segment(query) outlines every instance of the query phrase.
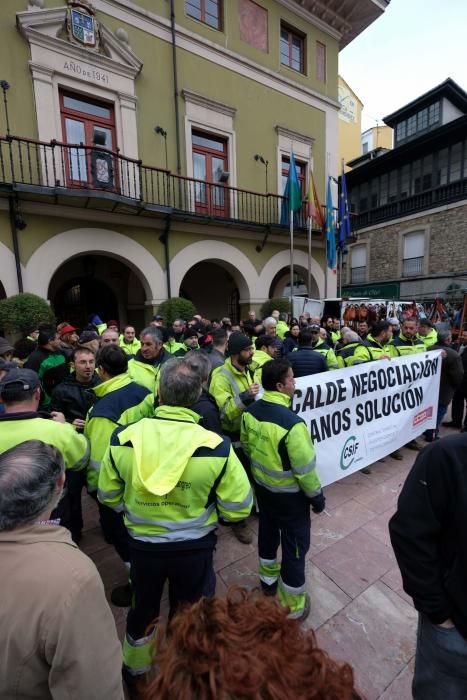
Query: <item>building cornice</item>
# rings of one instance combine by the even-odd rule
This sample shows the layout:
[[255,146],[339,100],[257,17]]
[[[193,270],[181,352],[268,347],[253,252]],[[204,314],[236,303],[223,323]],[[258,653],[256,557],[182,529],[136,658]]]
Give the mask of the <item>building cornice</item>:
[[[338,41],[340,41],[342,37],[342,33],[335,28],[325,22],[304,7],[299,5],[291,0],[276,0],[277,4],[281,5],[297,16],[312,24],[322,31]],[[343,25],[348,25],[345,21],[341,20]]]
[[[211,41],[177,24],[176,29],[177,47],[210,61],[217,65],[221,65],[243,76],[269,87],[318,109],[327,109],[340,110],[339,102],[321,93],[303,85],[279,73],[249,59],[221,45]],[[170,22],[161,16],[140,7],[131,0],[93,0],[93,5],[95,9],[138,29],[169,43],[172,42]]]
[[220,113],[228,116],[232,118],[236,115],[237,109],[194,92],[184,89],[182,91],[182,95],[185,101]]
[[312,147],[314,143],[315,139],[306,135],[301,134],[297,132],[293,131],[286,127],[278,125],[276,125],[275,129],[278,135],[285,137],[293,141],[298,141]]

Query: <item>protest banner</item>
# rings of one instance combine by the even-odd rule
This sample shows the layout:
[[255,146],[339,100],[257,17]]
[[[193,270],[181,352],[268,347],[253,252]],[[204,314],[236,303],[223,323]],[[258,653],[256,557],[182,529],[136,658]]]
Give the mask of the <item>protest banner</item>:
[[382,458],[414,439],[427,429],[435,428],[442,358],[441,350],[393,359],[387,359],[355,365],[349,368],[298,378],[291,409],[305,420],[317,453],[317,468],[323,486],[328,485]]

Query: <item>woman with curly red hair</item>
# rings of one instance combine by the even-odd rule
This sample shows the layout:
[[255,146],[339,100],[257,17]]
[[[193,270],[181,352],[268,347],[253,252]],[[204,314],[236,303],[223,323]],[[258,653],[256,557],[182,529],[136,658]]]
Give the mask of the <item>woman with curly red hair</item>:
[[153,649],[157,670],[141,692],[145,700],[362,700],[355,689],[352,668],[347,664],[339,665],[317,647],[314,632],[302,630],[298,621],[287,617],[288,612],[272,599],[263,597],[259,592],[250,593],[243,589],[230,589],[227,598],[204,598],[175,616],[166,629],[158,629],[158,638]]

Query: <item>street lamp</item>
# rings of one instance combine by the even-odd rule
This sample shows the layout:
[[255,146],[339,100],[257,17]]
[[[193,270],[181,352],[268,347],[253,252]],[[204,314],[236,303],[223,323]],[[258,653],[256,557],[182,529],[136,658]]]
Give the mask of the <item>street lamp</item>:
[[254,161],[262,163],[265,167],[266,188],[265,191],[267,195],[268,192],[268,167],[269,161],[265,159],[262,155],[258,154],[254,154]]
[[154,128],[154,132],[159,135],[160,135],[164,138],[165,144],[165,152],[166,170],[168,170],[168,161],[167,140],[167,131],[163,129],[164,128],[158,125]]
[[6,92],[10,88],[10,84],[5,80],[1,80],[0,82],[0,86],[3,92],[4,106],[5,110],[6,124],[7,136],[10,136],[9,117],[8,112],[8,108]]

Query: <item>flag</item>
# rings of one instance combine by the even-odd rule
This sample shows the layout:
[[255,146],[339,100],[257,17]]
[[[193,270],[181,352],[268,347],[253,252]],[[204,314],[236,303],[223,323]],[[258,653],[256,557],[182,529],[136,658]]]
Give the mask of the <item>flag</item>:
[[310,169],[310,182],[309,186],[308,209],[308,216],[315,221],[321,231],[323,238],[326,224],[322,206],[318,197],[312,171]]
[[346,239],[351,235],[349,210],[347,190],[346,181],[344,171],[344,165],[342,161],[342,172],[340,184],[339,209],[338,210],[339,232],[339,247],[341,251],[345,248]]
[[281,216],[280,225],[288,225],[289,221],[290,211],[295,212],[299,211],[302,205],[301,189],[297,173],[293,151],[290,154],[290,159],[289,170],[283,196],[284,196],[282,207]]
[[331,177],[328,177],[326,212],[326,237],[327,259],[327,265],[330,269],[334,269],[336,266],[336,249],[335,232],[334,215],[331,190]]

